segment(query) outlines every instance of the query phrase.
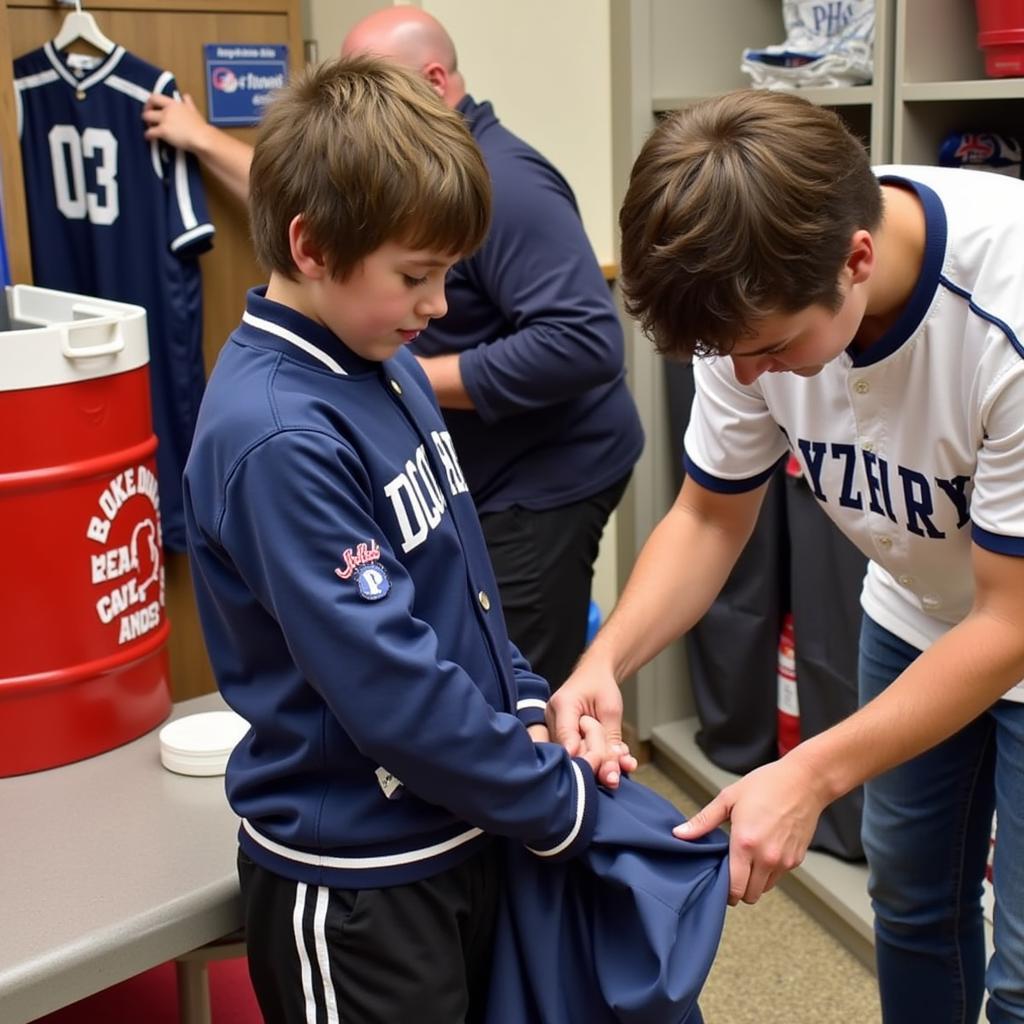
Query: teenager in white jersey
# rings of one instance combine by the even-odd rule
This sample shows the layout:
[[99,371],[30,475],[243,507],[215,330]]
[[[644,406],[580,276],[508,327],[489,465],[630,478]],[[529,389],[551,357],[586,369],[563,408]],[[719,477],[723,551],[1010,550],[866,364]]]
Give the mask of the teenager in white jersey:
[[[615,731],[622,715],[617,685],[694,624],[708,608],[752,530],[769,476],[790,451],[799,459],[821,507],[872,561],[864,584],[860,711],[722,791],[681,834],[689,838],[731,818],[731,900],[752,903],[802,859],[821,809],[866,781],[865,830],[884,1020],[936,1024],[976,1021],[987,984],[989,1022],[1024,1021],[1024,686],[1024,553],[1024,183],[994,174],[923,167],[870,168],[863,148],[832,113],[786,93],[739,92],[700,103],[663,121],[641,150],[621,214],[623,276],[629,307],[665,355],[695,356],[696,396],[685,442],[687,477],[680,494],[645,546],[617,608],[548,709],[554,731],[572,750],[580,713],[589,710]],[[995,954],[986,971],[980,896],[994,808],[997,812]]]

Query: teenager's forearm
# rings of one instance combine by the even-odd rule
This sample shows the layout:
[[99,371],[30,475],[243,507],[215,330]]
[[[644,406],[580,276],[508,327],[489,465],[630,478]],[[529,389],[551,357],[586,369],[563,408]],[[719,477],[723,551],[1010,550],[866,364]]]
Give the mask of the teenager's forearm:
[[837,798],[864,782],[938,744],[977,717],[1024,676],[1024,642],[1018,625],[983,613],[972,613],[913,662],[882,694],[841,723],[799,745],[788,757],[806,760],[825,787],[830,801]]
[[205,168],[234,195],[243,202],[247,202],[249,186],[249,172],[253,154],[252,146],[208,124],[193,143],[193,150]]

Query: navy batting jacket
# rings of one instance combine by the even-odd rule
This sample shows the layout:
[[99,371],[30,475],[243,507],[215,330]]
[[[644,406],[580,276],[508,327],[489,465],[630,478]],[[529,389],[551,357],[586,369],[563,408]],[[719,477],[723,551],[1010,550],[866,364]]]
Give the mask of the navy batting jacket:
[[671,828],[683,818],[669,802],[645,787],[624,779],[618,791],[598,790],[596,824],[592,842],[580,857],[566,864],[542,865],[516,844],[506,844],[507,881],[499,914],[486,1024],[702,1024],[697,1001],[719,944],[729,895],[728,839],[720,830],[690,843],[673,838]]
[[208,384],[184,478],[188,542],[201,621],[219,687],[227,702],[252,725],[229,760],[226,782],[229,802],[242,819],[240,842],[253,861],[278,874],[313,884],[350,888],[401,884],[437,874],[473,854],[491,833],[521,840],[544,859],[569,857],[588,845],[592,829],[596,788],[591,770],[555,744],[534,744],[522,724],[542,721],[547,689],[508,640],[490,562],[464,476],[427,380],[407,350],[382,363],[362,360],[327,329],[255,291],[250,292],[242,323],[226,343]]

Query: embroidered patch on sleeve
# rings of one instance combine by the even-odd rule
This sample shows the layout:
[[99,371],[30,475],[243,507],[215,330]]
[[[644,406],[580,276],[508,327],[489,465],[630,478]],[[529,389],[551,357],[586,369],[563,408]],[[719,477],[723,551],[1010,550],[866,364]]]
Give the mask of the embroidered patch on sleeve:
[[379,563],[381,553],[376,541],[372,540],[368,543],[360,543],[353,548],[349,546],[342,555],[343,567],[335,567],[335,574],[342,580],[352,580],[356,583],[360,596],[369,601],[378,601],[388,594],[391,585],[387,573]]

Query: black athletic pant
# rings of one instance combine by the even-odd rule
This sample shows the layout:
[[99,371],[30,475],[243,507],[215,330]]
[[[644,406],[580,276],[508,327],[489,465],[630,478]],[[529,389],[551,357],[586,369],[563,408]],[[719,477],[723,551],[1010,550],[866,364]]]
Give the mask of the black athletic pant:
[[618,504],[629,481],[629,473],[612,486],[588,499],[550,510],[534,511],[517,506],[481,516],[481,523],[496,576],[509,635],[539,675],[547,680],[554,691],[567,677],[584,649],[593,573],[601,536],[610,514]]
[[482,1020],[489,980],[493,933],[501,874],[499,845],[495,843],[456,867],[424,881],[382,889],[340,890],[293,882],[257,866],[241,851],[238,858],[250,976],[266,1024],[476,1024]]

